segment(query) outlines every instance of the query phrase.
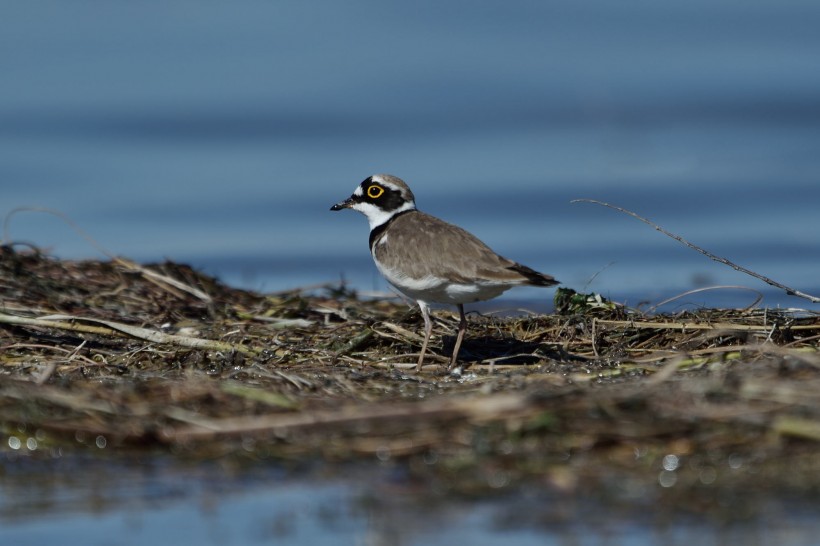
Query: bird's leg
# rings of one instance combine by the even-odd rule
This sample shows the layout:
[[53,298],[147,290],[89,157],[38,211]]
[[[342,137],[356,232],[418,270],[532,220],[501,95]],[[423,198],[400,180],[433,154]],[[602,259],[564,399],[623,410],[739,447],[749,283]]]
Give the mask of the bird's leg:
[[452,370],[455,366],[460,348],[467,326],[467,320],[464,311],[463,304],[457,304],[460,315],[460,321],[456,340],[452,355],[451,362],[449,366],[448,371]]
[[432,322],[429,315],[429,307],[425,302],[417,301],[424,320],[425,326],[425,334],[417,366],[416,371],[421,371],[424,357],[428,344],[432,329]]

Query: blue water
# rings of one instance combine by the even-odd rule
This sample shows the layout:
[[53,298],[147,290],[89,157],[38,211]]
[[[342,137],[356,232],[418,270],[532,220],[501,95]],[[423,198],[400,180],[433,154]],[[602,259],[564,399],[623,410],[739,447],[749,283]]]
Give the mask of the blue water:
[[[66,214],[110,253],[149,262],[165,259],[188,262],[235,285],[271,291],[345,279],[354,289],[387,291],[369,260],[365,219],[351,212],[333,214],[327,210],[370,174],[389,171],[411,183],[421,209],[469,228],[499,252],[555,276],[574,289],[596,290],[623,302],[651,301],[699,286],[740,284],[764,291],[764,304],[806,306],[805,300],[774,295],[765,284],[704,258],[632,219],[597,206],[569,203],[574,198],[598,198],[633,210],[713,252],[795,288],[820,293],[820,32],[820,5],[813,1],[695,1],[675,4],[648,2],[361,2],[102,3],[88,1],[5,4],[0,24],[0,153],[1,215],[22,206],[53,208]],[[22,213],[8,221],[7,240],[31,242],[65,258],[102,256],[63,222],[41,213]],[[701,295],[697,302],[751,303],[746,292]],[[544,292],[509,292],[514,299],[551,298]]]
[[[58,218],[38,212],[9,213],[20,207],[50,208],[67,216],[108,252],[146,262],[168,259],[189,263],[236,286],[272,291],[343,280],[360,291],[388,290],[368,257],[366,220],[354,213],[328,211],[370,173],[387,172],[403,177],[413,188],[420,208],[473,231],[502,254],[550,274],[577,290],[594,290],[627,304],[652,303],[694,287],[739,284],[762,292],[764,305],[812,307],[807,301],[770,290],[765,284],[715,263],[626,216],[589,204],[570,204],[576,198],[599,199],[634,210],[702,247],[794,288],[820,295],[820,4],[815,0],[694,0],[672,3],[645,0],[566,2],[464,0],[267,2],[262,0],[113,2],[45,0],[3,4],[0,22],[0,216],[5,218],[4,242],[30,242],[64,258],[104,257],[97,248]],[[41,543],[66,534],[100,542],[115,531],[124,544],[155,543],[178,521],[192,519],[221,544],[253,541],[231,526],[237,517],[265,522],[269,506],[291,506],[313,498],[343,504],[351,492],[310,481],[294,494],[275,489],[201,500],[182,485],[182,499],[170,508],[46,510],[37,519],[7,519],[2,542]],[[333,537],[368,537],[367,517],[356,516],[352,531],[299,525],[290,537],[335,544]],[[700,293],[670,305],[748,305],[756,299],[750,290],[727,289]],[[495,543],[499,532],[479,517],[487,507],[463,503],[473,543]],[[553,292],[522,289],[508,293],[525,306],[543,306]],[[432,544],[435,537],[462,539],[445,520],[438,529],[406,544]],[[525,531],[503,536],[507,544],[530,544],[544,539]],[[634,544],[649,543],[653,532],[637,523],[637,534],[624,537]],[[55,485],[57,495],[74,490]],[[811,526],[801,537],[817,536]]]

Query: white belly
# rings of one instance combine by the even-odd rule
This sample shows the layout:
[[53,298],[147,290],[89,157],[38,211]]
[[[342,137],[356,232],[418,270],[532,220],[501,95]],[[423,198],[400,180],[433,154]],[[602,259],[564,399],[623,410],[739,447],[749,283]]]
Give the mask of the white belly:
[[412,279],[378,267],[380,271],[391,284],[408,297],[417,300],[447,304],[463,304],[495,298],[513,286],[509,284],[471,283],[464,284],[450,282],[444,279],[431,276],[420,279]]

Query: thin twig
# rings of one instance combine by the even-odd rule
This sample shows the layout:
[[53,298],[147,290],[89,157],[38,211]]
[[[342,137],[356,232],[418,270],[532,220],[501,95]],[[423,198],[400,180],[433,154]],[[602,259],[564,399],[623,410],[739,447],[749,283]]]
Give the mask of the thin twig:
[[[57,361],[51,361],[45,371],[36,379],[35,383],[39,385],[44,384],[51,376],[57,368]],[[77,356],[79,352],[86,344],[88,340],[83,340],[71,353],[65,362],[67,364],[74,360]]]
[[726,265],[738,271],[756,278],[774,287],[784,290],[787,294],[803,298],[815,303],[820,303],[820,297],[813,296],[784,285],[771,279],[734,263],[727,259],[718,256],[702,248],[687,241],[681,237],[670,232],[649,220],[631,211],[609,203],[591,199],[575,199],[570,202],[575,203],[582,202],[596,204],[627,214],[652,227],[656,230],[673,239],[719,263]]

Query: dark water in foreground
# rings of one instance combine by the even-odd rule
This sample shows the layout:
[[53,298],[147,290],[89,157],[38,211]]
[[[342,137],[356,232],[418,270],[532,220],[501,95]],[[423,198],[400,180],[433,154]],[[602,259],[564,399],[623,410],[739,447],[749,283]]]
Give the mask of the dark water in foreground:
[[[65,457],[47,463],[6,455],[0,480],[0,540],[4,544],[119,544],[238,544],[446,545],[455,543],[528,545],[629,544],[750,544],[810,545],[816,543],[818,507],[814,499],[787,498],[762,492],[750,497],[728,494],[718,482],[698,495],[675,495],[674,484],[663,477],[640,486],[647,476],[614,476],[596,490],[569,491],[544,484],[510,487],[502,476],[490,476],[484,493],[477,496],[447,494],[441,483],[427,483],[408,474],[405,466],[384,461],[337,467],[321,464],[309,470],[286,469],[275,463],[234,469],[212,462],[193,464],[169,461],[162,457],[123,461]],[[723,507],[705,512],[698,505],[715,505],[713,496],[725,496]],[[744,472],[730,460],[725,471]]]

